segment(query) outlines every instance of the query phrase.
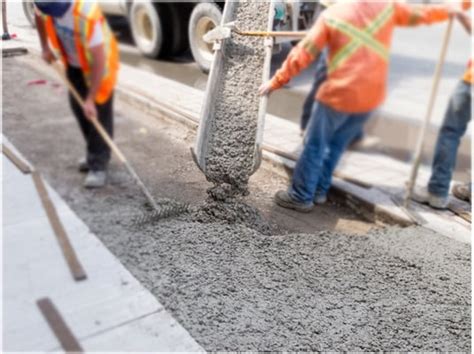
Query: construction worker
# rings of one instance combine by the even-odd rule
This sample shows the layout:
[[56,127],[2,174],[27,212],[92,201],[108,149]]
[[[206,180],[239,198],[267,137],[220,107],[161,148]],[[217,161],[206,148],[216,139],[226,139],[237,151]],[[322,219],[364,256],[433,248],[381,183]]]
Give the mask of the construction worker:
[[91,121],[97,118],[111,137],[113,133],[113,94],[119,63],[117,43],[96,1],[86,0],[66,0],[48,1],[34,0],[37,9],[36,22],[42,49],[42,55],[44,60],[49,63],[55,61],[57,54],[65,65],[68,79],[79,93],[84,100],[84,106],[79,105],[70,92],[69,99],[70,105],[80,127],[86,142],[86,156],[79,164],[79,171],[88,173],[84,182],[85,188],[99,188],[105,186],[107,175],[107,168],[111,153],[109,147],[98,133]]
[[295,168],[292,181],[288,191],[280,191],[276,193],[275,200],[278,205],[303,212],[310,212],[315,204],[322,204],[326,202],[334,170],[347,146],[361,130],[373,110],[381,104],[385,97],[388,72],[389,52],[394,26],[414,26],[420,24],[428,24],[447,20],[453,11],[451,6],[413,5],[392,1],[339,1],[324,12],[303,40],[289,54],[286,60],[271,80],[263,84],[258,91],[263,96],[283,86],[312,62],[317,59],[324,48],[328,47],[328,76],[319,89],[316,98],[318,102],[315,108],[306,133],[305,146]]
[[[473,65],[473,59],[470,59],[465,75],[458,84],[451,98],[441,126],[436,144],[434,158],[432,165],[432,174],[427,187],[414,192],[413,199],[418,202],[427,204],[436,209],[445,209],[448,205],[448,198],[451,180],[456,161],[456,157],[461,138],[465,134],[468,124],[471,119],[471,92],[473,81],[474,70]],[[453,194],[458,198],[465,201],[471,201],[471,183],[463,185],[457,185],[453,187]],[[461,12],[456,16],[468,33],[472,34],[471,20],[469,16]],[[470,3],[466,3],[464,7],[466,9],[470,7]]]

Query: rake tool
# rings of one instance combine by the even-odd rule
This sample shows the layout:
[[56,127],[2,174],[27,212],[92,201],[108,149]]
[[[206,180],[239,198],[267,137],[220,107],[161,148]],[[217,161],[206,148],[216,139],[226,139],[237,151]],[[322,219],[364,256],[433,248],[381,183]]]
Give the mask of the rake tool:
[[432,116],[435,101],[437,94],[442,70],[447,52],[453,25],[453,20],[452,16],[449,20],[444,37],[439,60],[436,67],[431,90],[430,97],[424,123],[421,130],[417,144],[414,161],[412,167],[409,181],[408,181],[403,203],[403,204],[406,209],[411,198],[416,181],[424,147],[427,132]]
[[[150,204],[157,213],[161,213],[161,210],[153,198],[151,194],[135,171],[124,155],[110,137],[97,118],[98,117],[91,117],[91,121],[94,126],[98,132],[119,160],[126,168],[129,173],[140,188]],[[71,93],[79,104],[83,107],[84,105],[84,101],[77,91],[68,79],[65,74],[63,68],[58,61],[55,61],[51,64],[61,77],[64,82],[67,86]]]

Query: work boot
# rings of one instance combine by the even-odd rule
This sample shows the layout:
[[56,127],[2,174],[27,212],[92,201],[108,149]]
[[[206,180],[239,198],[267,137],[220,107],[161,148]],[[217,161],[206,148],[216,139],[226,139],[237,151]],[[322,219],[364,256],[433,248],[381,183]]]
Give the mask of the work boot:
[[322,195],[319,195],[317,194],[314,199],[314,204],[317,205],[322,205],[326,203],[328,198],[326,194]]
[[306,204],[295,200],[289,195],[287,191],[278,191],[275,195],[275,200],[276,204],[284,208],[295,210],[299,212],[307,213],[311,211],[313,208],[313,203]]
[[107,174],[105,170],[101,170],[95,171],[92,170],[88,172],[88,173],[83,184],[84,187],[89,189],[96,188],[101,188],[105,186],[107,177]]
[[422,204],[427,204],[435,209],[446,209],[448,205],[448,197],[440,197],[433,194],[429,192],[427,188],[419,188],[414,190],[412,196],[412,200]]
[[471,200],[471,191],[470,184],[457,184],[453,187],[452,191],[453,195],[457,198],[463,201],[469,202],[470,204]]
[[81,173],[85,173],[89,172],[90,168],[89,166],[86,158],[81,158],[78,163],[78,171]]

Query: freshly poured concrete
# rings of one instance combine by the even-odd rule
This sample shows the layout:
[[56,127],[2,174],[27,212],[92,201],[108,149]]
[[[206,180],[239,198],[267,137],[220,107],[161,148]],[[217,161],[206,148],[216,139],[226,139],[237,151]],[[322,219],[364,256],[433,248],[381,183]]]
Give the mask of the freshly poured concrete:
[[[209,150],[206,156],[206,175],[210,181],[218,185],[226,184],[231,186],[233,193],[245,193],[247,189],[247,183],[255,164],[255,150],[257,134],[258,113],[261,99],[258,94],[258,88],[262,83],[265,55],[264,39],[259,37],[239,36],[235,34],[223,43],[223,62],[222,75],[217,83],[219,89],[217,94],[214,98],[215,108],[209,133]],[[235,2],[235,9],[232,17],[235,21],[237,27],[243,30],[257,30],[264,31],[267,27],[270,2],[248,1]]]
[[[125,172],[118,166],[112,165],[110,185],[102,191],[86,191],[80,188],[81,178],[75,170],[75,162],[83,151],[80,134],[68,110],[64,94],[51,97],[45,89],[30,88],[28,99],[18,93],[26,91],[21,83],[35,77],[35,73],[11,60],[4,70],[5,82],[18,82],[4,90],[4,131],[19,148],[46,174],[53,185],[80,216],[143,285],[153,293],[205,350],[335,350],[470,351],[470,247],[422,229],[400,229],[377,230],[363,236],[352,234],[361,219],[330,203],[305,216],[284,211],[268,202],[277,186],[270,181],[274,176],[261,171],[252,179],[250,200],[258,206],[272,222],[289,231],[305,228],[305,232],[265,235],[240,224],[196,222],[191,215],[139,227],[133,224],[133,216],[142,211],[144,199]],[[117,140],[154,194],[199,204],[206,198],[207,185],[191,161],[186,144],[192,145],[193,137],[184,127],[162,122],[151,123],[137,112],[121,106],[117,121]],[[348,226],[343,231],[335,226],[344,218]],[[30,116],[41,101],[42,105],[35,116]]]

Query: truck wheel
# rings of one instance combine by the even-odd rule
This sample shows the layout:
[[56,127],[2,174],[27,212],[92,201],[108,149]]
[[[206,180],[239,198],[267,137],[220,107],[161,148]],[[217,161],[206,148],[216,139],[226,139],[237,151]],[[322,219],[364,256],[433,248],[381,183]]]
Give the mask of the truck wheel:
[[141,53],[150,58],[157,58],[161,53],[163,42],[163,32],[162,21],[156,5],[151,1],[134,1],[131,7],[129,17],[130,25],[134,41]]
[[24,13],[28,21],[31,25],[32,27],[36,27],[35,16],[35,12],[33,0],[23,0],[22,3]]
[[187,26],[189,19],[190,13],[185,4],[169,3],[161,3],[159,9],[163,19],[162,23],[164,32],[163,47],[161,56],[175,56],[181,54],[188,48],[187,31]]
[[189,22],[188,31],[188,35],[192,54],[196,62],[203,72],[208,73],[212,64],[213,56],[212,44],[207,43],[203,40],[203,36],[209,31],[213,29],[220,24],[222,17],[221,9],[216,5],[212,3],[199,3],[194,8]]

